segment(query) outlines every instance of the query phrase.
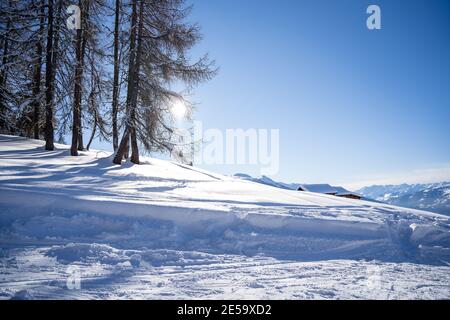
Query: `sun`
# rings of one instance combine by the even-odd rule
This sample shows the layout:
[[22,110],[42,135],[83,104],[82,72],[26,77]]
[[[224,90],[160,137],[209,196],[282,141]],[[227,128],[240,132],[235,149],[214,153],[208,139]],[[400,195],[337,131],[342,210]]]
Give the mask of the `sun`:
[[172,106],[171,111],[172,115],[177,119],[180,120],[184,118],[186,114],[187,110],[186,106],[184,102],[180,100],[177,100]]

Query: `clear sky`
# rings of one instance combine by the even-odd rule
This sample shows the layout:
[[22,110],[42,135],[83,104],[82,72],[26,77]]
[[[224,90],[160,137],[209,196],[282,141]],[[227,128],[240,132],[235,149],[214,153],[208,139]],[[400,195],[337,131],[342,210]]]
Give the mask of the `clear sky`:
[[[193,56],[207,51],[220,68],[219,74],[212,80],[196,89],[192,98],[198,104],[195,118],[202,121],[205,129],[250,128],[280,129],[280,171],[273,178],[287,182],[332,183],[354,188],[373,183],[412,183],[450,180],[450,0],[400,0],[378,1],[346,0],[282,0],[278,1],[258,0],[195,0],[191,19],[200,24],[204,38],[194,51]],[[258,166],[204,165],[203,168],[227,174],[239,172],[258,175]],[[382,30],[368,30],[366,26],[367,8],[372,3],[381,7]]]
[[[290,182],[337,183],[355,187],[368,183],[428,182],[450,179],[450,1],[425,0],[415,1],[305,0],[277,1],[255,0],[196,0],[191,18],[200,24],[204,38],[195,52],[209,52],[221,69],[216,78],[195,90],[194,100],[199,103],[196,116],[208,128],[280,128],[280,172],[274,178]],[[368,30],[366,26],[367,6],[375,3],[381,7],[382,30]],[[242,171],[254,175],[258,175],[259,169],[253,166],[210,166],[205,168],[229,174]]]

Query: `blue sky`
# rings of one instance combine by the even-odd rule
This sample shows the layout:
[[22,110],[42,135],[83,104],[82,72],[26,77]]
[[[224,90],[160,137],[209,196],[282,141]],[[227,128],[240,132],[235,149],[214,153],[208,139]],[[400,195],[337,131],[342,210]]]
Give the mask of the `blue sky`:
[[[204,39],[193,51],[193,57],[207,51],[220,68],[219,74],[212,80],[196,88],[191,99],[198,104],[195,119],[202,121],[205,129],[250,128],[280,129],[280,171],[273,178],[288,182],[333,183],[355,188],[366,184],[379,183],[425,182],[450,180],[450,1],[415,1],[305,0],[277,1],[255,0],[195,0],[191,20],[200,23]],[[227,174],[243,172],[253,175],[259,175],[259,166],[210,165],[203,168]],[[382,29],[370,31],[366,28],[367,8],[372,3],[381,7]]]
[[[280,128],[280,171],[276,178],[286,181],[340,183],[348,186],[383,181],[395,183],[449,179],[450,164],[450,1],[364,1],[354,0],[332,1],[199,0],[194,2],[192,19],[200,24],[204,38],[195,52],[209,52],[221,69],[216,78],[195,90],[194,101],[199,103],[195,117],[207,128]],[[371,4],[380,5],[382,15],[382,29],[370,31],[366,27],[366,8]],[[253,166],[217,166],[203,167],[229,174],[239,171],[257,175],[260,169]]]

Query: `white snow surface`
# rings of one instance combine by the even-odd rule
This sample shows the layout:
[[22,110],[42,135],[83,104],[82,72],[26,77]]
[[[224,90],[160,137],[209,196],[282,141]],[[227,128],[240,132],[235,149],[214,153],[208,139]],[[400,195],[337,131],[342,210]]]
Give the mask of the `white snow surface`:
[[[140,165],[113,165],[110,153],[101,151],[80,152],[79,158],[70,156],[67,145],[56,145],[56,151],[44,151],[43,141],[0,135],[0,298],[33,299],[61,298],[66,299],[163,299],[167,298],[294,299],[352,299],[356,298],[409,299],[450,299],[450,220],[447,216],[378,203],[278,188],[214,173],[168,161],[142,157]],[[69,287],[75,273],[80,281],[80,289]]]

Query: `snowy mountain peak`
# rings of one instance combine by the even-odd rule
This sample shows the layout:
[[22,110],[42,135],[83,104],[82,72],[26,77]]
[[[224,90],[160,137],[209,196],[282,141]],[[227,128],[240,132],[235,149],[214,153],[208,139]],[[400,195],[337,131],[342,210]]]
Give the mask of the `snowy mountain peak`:
[[358,192],[366,196],[366,197],[391,204],[407,207],[414,208],[436,212],[443,214],[450,215],[450,182],[439,182],[441,183],[417,184],[384,185],[375,185],[362,188]]

